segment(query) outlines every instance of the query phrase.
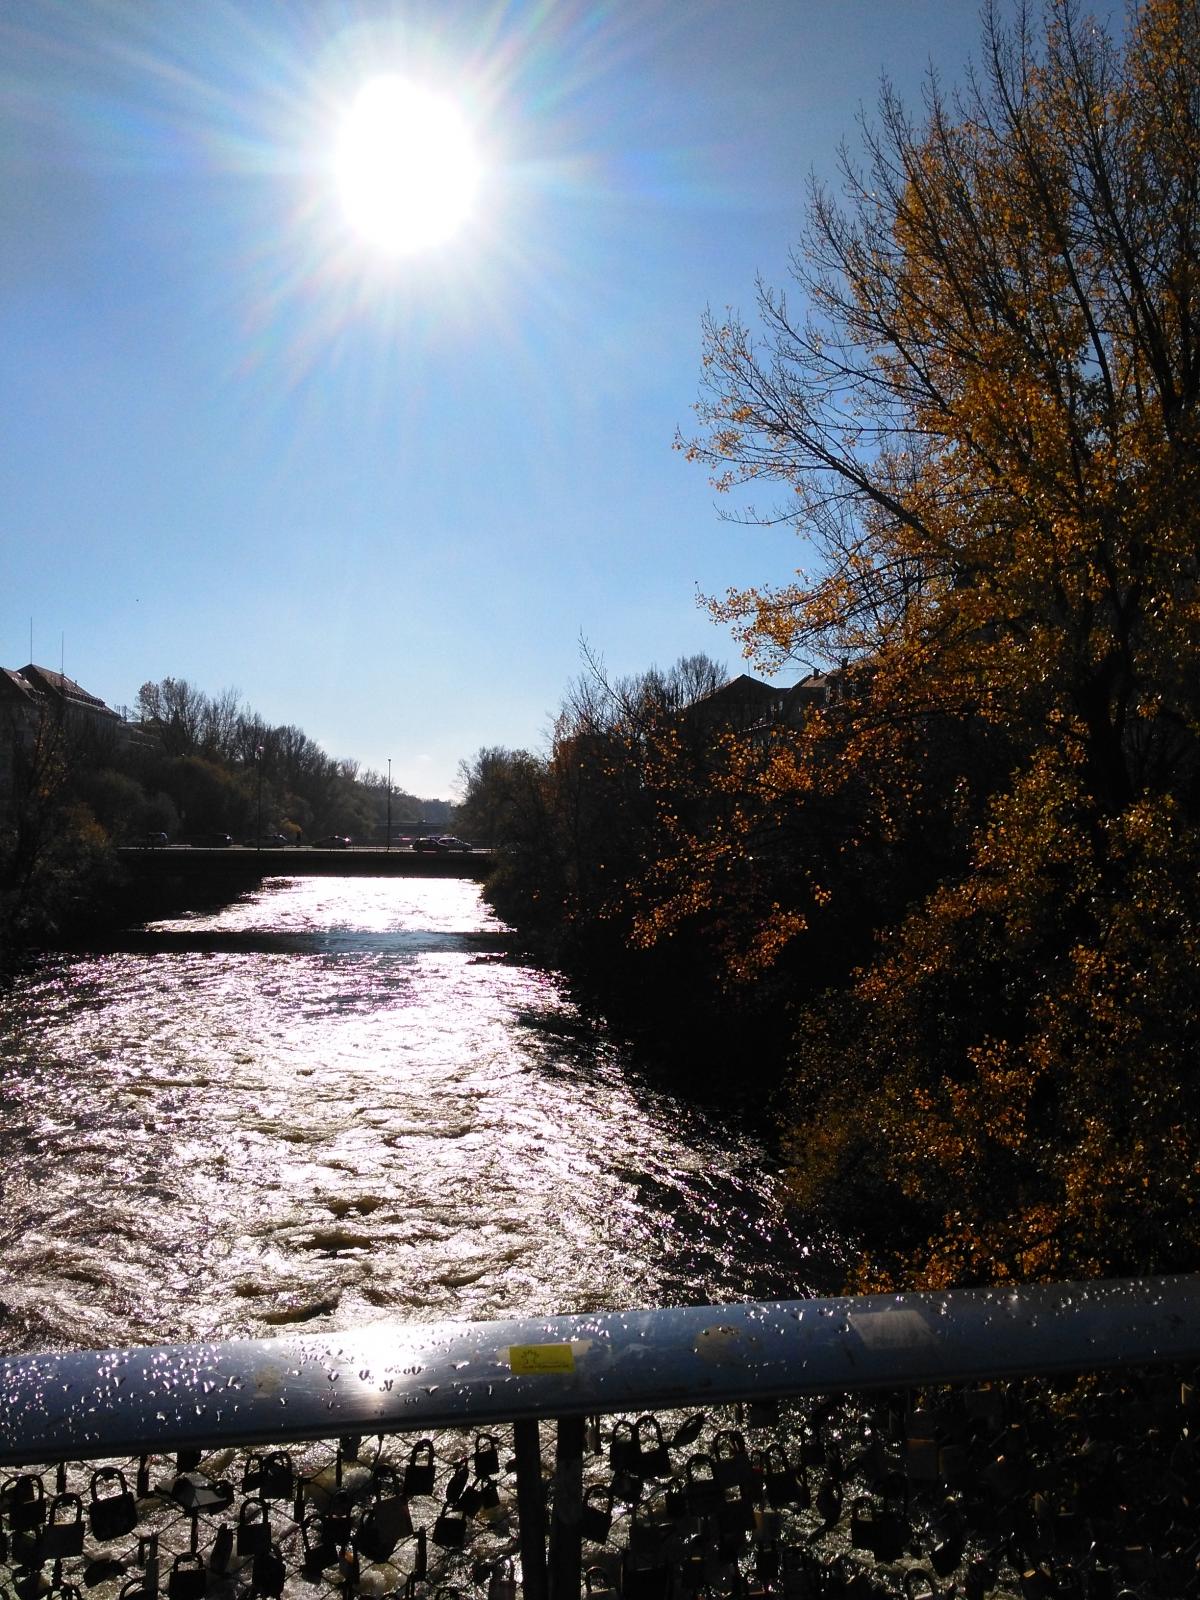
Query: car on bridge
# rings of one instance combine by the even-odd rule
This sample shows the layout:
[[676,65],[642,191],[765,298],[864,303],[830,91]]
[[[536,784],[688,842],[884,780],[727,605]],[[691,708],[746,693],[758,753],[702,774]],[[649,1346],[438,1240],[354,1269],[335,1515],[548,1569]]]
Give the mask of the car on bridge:
[[313,841],[311,848],[330,849],[347,849],[352,847],[352,839],[348,836],[332,834]]

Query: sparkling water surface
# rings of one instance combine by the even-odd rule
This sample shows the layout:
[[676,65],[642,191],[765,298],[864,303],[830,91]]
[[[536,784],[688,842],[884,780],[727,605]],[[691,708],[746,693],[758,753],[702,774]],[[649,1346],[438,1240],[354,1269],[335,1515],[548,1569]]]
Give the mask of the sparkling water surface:
[[274,880],[220,913],[155,925],[161,930],[237,937],[237,948],[51,957],[7,994],[0,1026],[0,1346],[5,1350],[103,1346],[355,1327],[384,1317],[472,1319],[804,1294],[812,1259],[780,1208],[766,1154],[754,1136],[643,1081],[628,1053],[580,1015],[551,976],[502,956],[504,931],[468,880],[407,878]]

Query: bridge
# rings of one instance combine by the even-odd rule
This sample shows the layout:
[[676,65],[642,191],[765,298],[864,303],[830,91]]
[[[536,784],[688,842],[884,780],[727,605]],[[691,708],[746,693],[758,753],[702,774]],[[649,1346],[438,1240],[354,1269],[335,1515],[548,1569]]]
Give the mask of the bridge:
[[466,878],[481,882],[490,872],[494,855],[489,849],[466,852],[415,852],[409,847],[363,846],[335,849],[302,846],[283,848],[169,846],[162,848],[123,848],[118,853],[121,864],[134,882],[145,885],[196,882],[252,883],[273,876],[398,876]]

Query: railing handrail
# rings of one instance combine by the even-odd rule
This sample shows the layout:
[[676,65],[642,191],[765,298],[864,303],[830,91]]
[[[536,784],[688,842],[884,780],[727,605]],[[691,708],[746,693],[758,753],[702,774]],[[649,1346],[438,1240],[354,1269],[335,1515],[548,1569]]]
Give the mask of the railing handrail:
[[380,1323],[343,1333],[17,1356],[0,1361],[0,1465],[290,1441],[712,1404],[874,1388],[904,1388],[973,1380],[1200,1359],[1200,1276],[1171,1277],[594,1313],[490,1322]]

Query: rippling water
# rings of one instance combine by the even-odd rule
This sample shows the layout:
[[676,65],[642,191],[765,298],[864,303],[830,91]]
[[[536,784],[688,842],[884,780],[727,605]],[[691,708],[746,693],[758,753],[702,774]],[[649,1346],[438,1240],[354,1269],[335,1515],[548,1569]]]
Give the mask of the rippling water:
[[285,1323],[335,1329],[389,1316],[477,1318],[804,1293],[809,1249],[784,1224],[755,1139],[641,1082],[623,1052],[580,1017],[549,976],[499,957],[503,931],[466,880],[280,879],[219,914],[156,926],[190,935],[185,948],[59,959],[21,981],[9,997],[0,1034],[0,1348],[91,1346],[266,1333]]

